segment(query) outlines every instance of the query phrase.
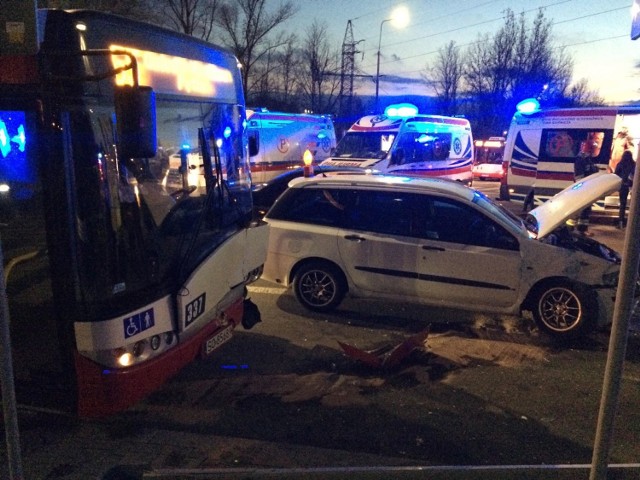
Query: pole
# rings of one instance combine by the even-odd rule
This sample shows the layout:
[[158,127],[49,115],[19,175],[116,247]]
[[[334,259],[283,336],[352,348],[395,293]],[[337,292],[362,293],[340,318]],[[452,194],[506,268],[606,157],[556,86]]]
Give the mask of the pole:
[[392,19],[386,19],[381,22],[380,26],[379,39],[377,54],[377,65],[375,81],[375,114],[379,113],[379,101],[378,103],[379,95],[379,87],[380,67],[381,45],[381,39],[383,24],[391,20]]
[[6,436],[7,452],[10,476],[12,480],[23,480],[17,412],[11,349],[9,312],[4,269],[4,261],[0,242],[0,340],[0,351],[2,355],[0,366],[0,378],[4,419]]
[[640,168],[636,167],[635,171],[631,196],[631,205],[625,237],[624,248],[619,281],[614,309],[613,320],[605,369],[602,392],[593,451],[592,462],[589,480],[606,480],[607,467],[621,382],[627,343],[630,319],[633,308],[635,287],[639,263],[640,251],[638,240],[640,236],[640,197],[638,193],[638,183],[640,183]]

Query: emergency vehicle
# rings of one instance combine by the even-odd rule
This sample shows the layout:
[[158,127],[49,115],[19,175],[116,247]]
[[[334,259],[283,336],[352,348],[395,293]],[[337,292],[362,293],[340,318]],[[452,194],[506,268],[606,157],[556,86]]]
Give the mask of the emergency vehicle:
[[466,118],[418,114],[415,106],[405,104],[388,106],[384,115],[371,115],[363,117],[353,124],[337,145],[335,153],[328,159],[324,161],[322,165],[357,167],[374,170],[378,172],[412,176],[443,177],[472,184],[473,142],[470,124]]
[[303,165],[303,154],[308,149],[311,153],[316,164],[330,156],[332,149],[336,147],[336,137],[333,122],[330,116],[326,115],[282,113],[263,110],[247,110],[247,130],[254,155],[250,157],[252,179],[253,183],[262,183],[286,171]]
[[[635,160],[637,156],[636,144],[640,139],[640,107],[601,107],[554,109],[540,109],[535,102],[523,101],[512,119],[505,146],[504,159],[507,165],[507,175],[502,179],[500,199],[523,203],[528,195],[527,203],[533,200],[533,205],[539,205],[568,186],[575,182],[575,161],[581,155],[589,155],[599,170],[613,172],[625,149],[631,150]],[[617,195],[599,200],[594,206],[594,210],[600,210],[618,203]]]

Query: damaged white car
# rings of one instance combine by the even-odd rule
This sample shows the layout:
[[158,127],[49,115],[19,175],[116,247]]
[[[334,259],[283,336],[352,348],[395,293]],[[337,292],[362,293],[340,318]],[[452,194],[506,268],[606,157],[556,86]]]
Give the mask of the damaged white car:
[[603,173],[594,175],[570,187],[530,213],[525,222],[479,192],[455,182],[431,178],[414,178],[368,175],[302,178],[294,180],[264,218],[270,225],[268,255],[262,278],[287,286],[292,285],[296,297],[303,306],[313,311],[329,311],[336,308],[347,294],[362,298],[377,298],[478,311],[512,314],[530,311],[541,330],[559,337],[582,335],[611,321],[621,259],[618,253],[593,239],[571,232],[565,225],[566,220],[600,197],[618,189],[621,180],[616,175]]

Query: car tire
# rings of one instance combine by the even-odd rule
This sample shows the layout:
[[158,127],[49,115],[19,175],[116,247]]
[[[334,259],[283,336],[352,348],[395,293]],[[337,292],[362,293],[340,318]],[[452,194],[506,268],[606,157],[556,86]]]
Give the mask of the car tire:
[[556,338],[573,338],[588,334],[595,328],[598,312],[598,306],[595,294],[586,287],[577,283],[569,281],[550,281],[538,286],[532,296],[532,311],[535,322],[542,331]]
[[304,264],[299,268],[295,274],[293,282],[293,288],[296,298],[303,306],[309,310],[319,312],[326,312],[334,310],[342,301],[347,291],[347,284],[343,273],[335,266],[327,262],[320,262],[317,261]]

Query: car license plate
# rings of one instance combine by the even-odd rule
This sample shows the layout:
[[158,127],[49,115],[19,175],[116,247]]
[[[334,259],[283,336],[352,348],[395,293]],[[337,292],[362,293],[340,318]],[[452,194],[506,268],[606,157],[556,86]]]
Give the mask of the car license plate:
[[204,348],[204,354],[209,355],[218,348],[232,338],[232,332],[233,328],[231,325],[214,335],[205,341]]

